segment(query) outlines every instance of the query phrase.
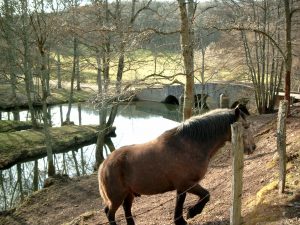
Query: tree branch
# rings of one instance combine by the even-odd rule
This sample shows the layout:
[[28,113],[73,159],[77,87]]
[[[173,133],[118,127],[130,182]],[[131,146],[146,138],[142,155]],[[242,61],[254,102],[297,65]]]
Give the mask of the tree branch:
[[286,56],[282,49],[280,47],[278,43],[267,33],[261,30],[253,28],[237,27],[226,28],[212,27],[213,28],[222,31],[231,31],[235,30],[240,31],[247,31],[256,33],[261,34],[267,37],[276,48],[277,48],[284,59],[285,60],[286,60]]

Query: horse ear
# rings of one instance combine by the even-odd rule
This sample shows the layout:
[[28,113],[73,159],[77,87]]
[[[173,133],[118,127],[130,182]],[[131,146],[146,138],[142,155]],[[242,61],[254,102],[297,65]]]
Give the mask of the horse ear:
[[248,103],[240,103],[237,101],[233,103],[231,107],[231,109],[234,109],[239,108],[240,112],[242,112],[242,114],[244,114],[248,116],[250,115],[250,113],[247,108],[246,105]]
[[239,108],[239,104],[240,105],[239,103],[235,108],[235,115],[237,119],[239,117],[241,112]]

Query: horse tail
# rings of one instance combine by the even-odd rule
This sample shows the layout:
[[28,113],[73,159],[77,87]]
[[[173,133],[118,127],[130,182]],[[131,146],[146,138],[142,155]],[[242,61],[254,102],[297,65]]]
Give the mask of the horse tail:
[[105,180],[105,175],[103,169],[103,167],[104,163],[102,163],[99,168],[98,172],[98,176],[99,188],[100,196],[101,196],[103,200],[105,205],[108,206],[109,206],[111,202],[108,197],[106,188],[105,183],[106,183]]

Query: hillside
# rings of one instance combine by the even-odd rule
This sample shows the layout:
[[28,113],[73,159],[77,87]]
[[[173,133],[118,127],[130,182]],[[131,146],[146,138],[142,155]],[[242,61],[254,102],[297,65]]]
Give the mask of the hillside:
[[[292,115],[287,122],[287,154],[288,158],[287,175],[287,187],[286,192],[283,196],[278,195],[277,184],[278,173],[276,147],[276,114],[260,115],[251,117],[256,135],[257,150],[251,155],[245,156],[243,186],[243,215],[245,224],[300,224],[300,106],[294,106],[292,110]],[[96,224],[107,224],[98,192],[98,186],[96,174],[89,176],[71,179],[63,176],[48,180],[47,187],[35,193],[24,201],[17,209],[0,214],[0,224],[73,224],[85,224],[89,225]],[[201,184],[211,192],[211,199],[203,213],[188,221],[191,225],[198,225],[229,224],[231,185],[231,166],[230,143],[222,149],[212,161],[207,174]],[[133,206],[136,224],[142,225],[167,224],[172,224],[175,200],[175,192],[169,192],[161,195],[145,196],[135,199]],[[194,196],[188,195],[185,205],[185,210],[197,200]],[[123,210],[120,209],[117,214],[117,219],[123,219]],[[122,220],[119,224],[126,224]]]

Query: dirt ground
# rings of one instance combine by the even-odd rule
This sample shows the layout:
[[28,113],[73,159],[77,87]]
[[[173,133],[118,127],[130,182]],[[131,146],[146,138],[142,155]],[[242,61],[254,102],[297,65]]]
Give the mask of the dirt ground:
[[[271,114],[251,117],[254,127],[257,149],[252,155],[245,156],[243,181],[242,212],[244,224],[300,224],[300,106],[292,108],[292,115],[287,122],[287,154],[288,158],[287,171],[287,184],[286,191],[283,195],[279,195],[277,186],[278,172],[278,157],[276,153],[276,125],[277,114]],[[47,187],[35,193],[24,201],[17,209],[0,213],[0,224],[7,225],[19,224],[48,225],[68,224],[77,225],[81,224],[92,225],[107,224],[98,190],[97,175],[93,175],[71,179],[65,176],[59,176],[48,181]],[[210,165],[209,170],[201,184],[211,192],[211,199],[201,214],[187,221],[191,225],[218,225],[229,224],[231,200],[231,159],[230,144],[227,144],[214,158]],[[133,208],[136,224],[141,225],[155,225],[172,224],[175,200],[175,192],[169,192],[165,194],[135,198]],[[197,201],[196,197],[188,195],[185,204],[185,210]],[[117,220],[122,220],[117,224],[125,224],[123,212],[120,207],[117,213]]]

